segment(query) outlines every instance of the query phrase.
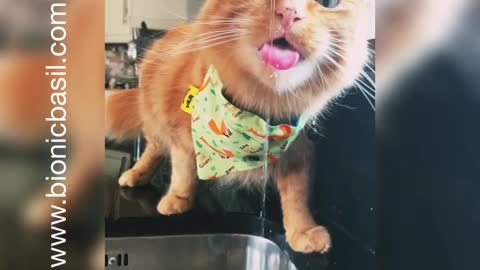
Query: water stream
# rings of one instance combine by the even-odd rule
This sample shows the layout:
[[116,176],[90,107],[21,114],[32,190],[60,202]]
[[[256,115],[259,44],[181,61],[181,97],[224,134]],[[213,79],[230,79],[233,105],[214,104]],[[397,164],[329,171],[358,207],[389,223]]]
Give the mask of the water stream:
[[266,206],[267,186],[270,178],[268,157],[269,145],[269,135],[270,129],[269,130],[270,119],[268,115],[265,120],[267,124],[266,130],[268,131],[266,135],[265,141],[264,152],[264,156],[263,177],[263,182],[261,198],[262,199],[261,204],[260,218],[262,218],[262,223],[261,234],[264,238],[265,236],[265,220],[267,216],[266,210]]

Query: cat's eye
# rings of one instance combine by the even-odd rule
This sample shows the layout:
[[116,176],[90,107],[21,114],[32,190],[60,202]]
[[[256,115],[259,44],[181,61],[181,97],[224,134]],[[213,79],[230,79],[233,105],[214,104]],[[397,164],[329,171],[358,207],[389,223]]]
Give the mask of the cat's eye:
[[317,2],[318,2],[323,6],[327,8],[333,8],[337,7],[340,3],[340,0],[317,0]]

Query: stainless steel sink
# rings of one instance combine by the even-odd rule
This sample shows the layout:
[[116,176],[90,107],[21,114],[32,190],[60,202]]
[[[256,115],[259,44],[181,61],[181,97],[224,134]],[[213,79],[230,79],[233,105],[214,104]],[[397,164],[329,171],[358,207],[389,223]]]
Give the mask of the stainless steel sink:
[[287,255],[274,243],[266,239],[254,236],[230,234],[214,234],[210,235],[192,235],[148,237],[116,238],[105,239],[106,253],[105,258],[107,269],[157,270],[284,270],[296,270],[295,266],[291,263]]

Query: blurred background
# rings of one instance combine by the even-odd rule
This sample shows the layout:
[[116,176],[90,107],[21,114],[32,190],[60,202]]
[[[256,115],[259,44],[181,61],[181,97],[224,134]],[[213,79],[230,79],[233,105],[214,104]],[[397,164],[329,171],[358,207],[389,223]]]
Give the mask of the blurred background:
[[457,269],[468,270],[479,269],[477,244],[480,240],[480,201],[478,194],[480,187],[480,126],[478,121],[480,114],[480,31],[480,1],[417,1],[413,6],[402,1],[377,1],[377,60],[378,72],[377,90],[378,104],[376,128],[377,169],[379,185],[379,238],[378,254],[380,269]]
[[[376,114],[358,90],[354,89],[333,108],[312,134],[322,166],[315,167],[312,207],[319,222],[327,225],[333,234],[335,247],[329,256],[303,256],[290,251],[282,239],[277,195],[274,190],[268,190],[264,212],[260,195],[238,190],[219,191],[207,183],[199,188],[201,196],[193,213],[173,219],[157,216],[154,207],[168,183],[168,162],[159,170],[149,189],[118,190],[116,180],[120,173],[134,162],[143,144],[141,140],[119,145],[103,141],[103,97],[106,89],[134,88],[138,83],[138,65],[145,47],[172,27],[194,17],[202,1],[125,0],[69,0],[69,9],[69,126],[70,168],[68,185],[71,198],[80,195],[69,208],[67,250],[69,263],[64,269],[104,269],[104,233],[109,238],[139,234],[162,235],[193,233],[245,233],[270,238],[301,269],[480,269],[477,257],[480,221],[480,201],[478,197],[480,173],[480,126],[478,122],[480,103],[480,83],[478,73],[480,60],[479,3],[473,0],[444,1],[420,0],[413,3],[389,0],[377,0],[377,39],[373,42],[379,73],[376,77],[378,102]],[[0,193],[0,269],[47,269],[50,257],[49,201],[41,199],[45,191],[44,180],[48,164],[49,150],[44,143],[47,132],[43,118],[48,112],[49,99],[43,66],[50,62],[48,48],[50,0],[1,0],[0,11],[0,162],[2,186]]]
[[66,7],[56,7],[56,12],[67,12],[65,16],[57,15],[56,20],[66,21],[67,69],[67,124],[67,185],[66,222],[56,224],[60,230],[66,230],[67,242],[56,246],[60,250],[66,251],[67,264],[61,269],[103,269],[103,208],[97,207],[103,203],[103,181],[104,141],[103,137],[104,69],[104,3],[100,1],[63,1],[29,0],[16,1],[2,0],[0,6],[0,158],[1,181],[4,185],[0,192],[0,269],[49,269],[51,264],[50,256],[55,255],[50,245],[57,240],[51,238],[52,204],[62,206],[61,200],[45,199],[45,195],[51,186],[44,178],[50,175],[50,145],[44,141],[51,137],[50,124],[45,121],[52,108],[50,78],[45,75],[45,65],[58,65],[60,61],[50,53],[52,3],[65,3]]
[[138,85],[138,66],[145,52],[154,40],[162,37],[168,29],[181,25],[195,18],[204,0],[182,0],[178,1],[138,0],[133,1],[127,0],[105,0],[105,41],[106,57],[105,84],[107,89],[121,89],[136,88]]

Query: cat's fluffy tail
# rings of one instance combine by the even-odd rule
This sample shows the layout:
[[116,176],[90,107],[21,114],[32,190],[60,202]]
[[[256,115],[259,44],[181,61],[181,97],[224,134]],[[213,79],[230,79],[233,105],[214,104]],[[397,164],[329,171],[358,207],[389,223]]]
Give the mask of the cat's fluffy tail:
[[121,141],[131,138],[141,133],[142,122],[139,111],[139,89],[130,89],[132,90],[110,91],[106,91],[105,100],[105,130],[107,138]]

